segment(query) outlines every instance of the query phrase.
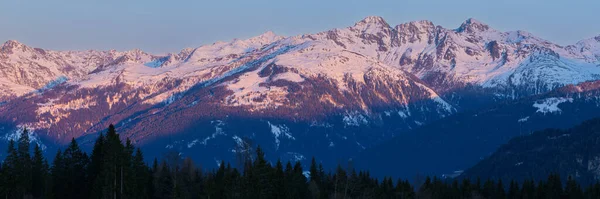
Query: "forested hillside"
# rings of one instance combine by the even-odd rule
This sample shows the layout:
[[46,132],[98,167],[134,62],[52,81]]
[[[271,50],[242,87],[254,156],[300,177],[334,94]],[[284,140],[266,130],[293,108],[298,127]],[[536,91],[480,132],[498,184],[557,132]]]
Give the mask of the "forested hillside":
[[529,135],[516,137],[498,149],[494,154],[480,162],[470,169],[466,170],[463,176],[468,177],[472,177],[476,176],[506,179],[513,179],[521,181],[527,179],[543,179],[548,173],[553,172],[558,173],[563,176],[572,176],[579,182],[588,184],[596,182],[600,177],[600,119],[592,119],[568,130],[550,129],[535,132]]
[[327,171],[313,157],[312,164],[306,169],[299,163],[268,162],[260,147],[256,147],[254,155],[247,151],[239,159],[241,163],[233,167],[230,163],[221,162],[220,167],[214,170],[203,170],[188,158],[183,158],[174,152],[166,156],[159,162],[156,158],[150,166],[146,164],[141,150],[135,148],[128,139],[124,144],[111,124],[106,134],[99,137],[90,156],[82,151],[74,139],[66,149],[58,151],[52,165],[43,157],[41,148],[37,145],[33,147],[33,155],[31,151],[29,133],[25,129],[17,141],[9,141],[8,156],[2,164],[0,179],[0,193],[6,198],[193,198],[596,198],[600,197],[600,184],[596,184],[583,190],[574,179],[569,177],[564,188],[558,175],[551,174],[546,182],[525,181],[522,186],[512,180],[509,185],[505,182],[488,180],[483,182],[478,178],[475,182],[467,179],[461,181],[428,177],[413,183],[416,187],[407,181],[388,178],[378,179],[371,177],[368,171],[356,171],[350,163],[333,171]]

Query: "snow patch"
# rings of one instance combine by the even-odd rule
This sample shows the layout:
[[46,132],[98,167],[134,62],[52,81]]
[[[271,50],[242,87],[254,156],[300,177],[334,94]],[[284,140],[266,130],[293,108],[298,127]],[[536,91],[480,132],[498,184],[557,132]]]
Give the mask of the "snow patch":
[[191,148],[198,143],[198,141],[200,140],[197,139],[193,140],[194,141],[188,143],[187,146],[189,148]]
[[310,171],[303,171],[303,175],[308,179],[310,178]]
[[271,129],[271,133],[273,134],[275,138],[276,148],[278,151],[280,143],[279,137],[283,135],[284,136],[288,139],[295,140],[295,139],[289,131],[289,129],[287,126],[283,125],[275,125],[268,122],[268,126],[269,125]]
[[518,119],[519,124],[520,123],[528,121],[528,119],[531,117],[528,116],[523,118]]
[[563,111],[557,106],[560,104],[566,102],[573,102],[573,98],[555,97],[550,97],[552,98],[547,98],[543,100],[537,101],[533,104],[533,107],[537,108],[536,114],[537,113],[541,113],[545,114],[550,113],[559,113]]
[[420,121],[415,120],[414,123],[418,125],[419,126],[425,125],[424,124],[424,123]]
[[244,142],[241,138],[236,135],[235,134],[232,138],[236,143],[238,146],[243,146]]
[[306,159],[305,156],[299,153],[293,152],[288,152],[286,153],[292,157],[291,160],[292,162],[296,162],[301,161]]
[[346,127],[347,126],[358,126],[365,125],[369,123],[366,117],[360,113],[358,112],[353,112],[351,113],[346,113],[342,119]]
[[209,136],[203,139],[200,143],[201,144],[206,146],[208,141],[215,138],[220,135],[226,135],[222,128],[222,127],[225,123],[220,120],[218,120],[210,122],[215,124],[215,132]]

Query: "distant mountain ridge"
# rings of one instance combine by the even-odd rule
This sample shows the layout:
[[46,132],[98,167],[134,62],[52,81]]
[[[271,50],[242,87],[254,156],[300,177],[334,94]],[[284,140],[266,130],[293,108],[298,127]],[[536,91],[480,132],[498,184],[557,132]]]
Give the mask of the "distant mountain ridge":
[[[197,143],[203,143],[203,150],[217,149],[225,152],[215,159],[224,159],[243,136],[268,146],[265,150],[307,157],[316,154],[315,149],[339,151],[349,151],[348,156],[388,140],[397,135],[470,108],[486,106],[500,101],[517,99],[547,92],[567,85],[600,79],[600,38],[592,38],[567,46],[560,46],[522,31],[502,32],[474,19],[468,19],[457,29],[447,29],[427,21],[415,21],[391,27],[382,17],[368,17],[351,26],[312,34],[285,37],[269,32],[250,39],[216,43],[165,55],[154,55],[138,50],[124,51],[53,51],[30,47],[15,41],[7,41],[0,50],[0,107],[0,122],[5,132],[14,132],[16,128],[29,127],[45,140],[57,145],[64,144],[73,137],[83,139],[94,136],[112,123],[126,136],[143,145],[160,142],[162,148],[179,144],[186,150],[194,151]],[[260,124],[256,131],[247,132],[232,125],[251,127]],[[209,140],[219,140],[217,146],[210,146]],[[165,137],[173,139],[166,144]]]

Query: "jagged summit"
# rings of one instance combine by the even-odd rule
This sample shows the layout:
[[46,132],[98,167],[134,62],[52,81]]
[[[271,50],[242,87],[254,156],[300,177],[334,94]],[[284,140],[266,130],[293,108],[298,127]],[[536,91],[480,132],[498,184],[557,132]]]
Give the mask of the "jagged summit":
[[21,49],[28,47],[24,44],[19,42],[20,41],[14,40],[8,40],[0,47],[0,51],[4,52],[5,53],[9,53],[16,49],[22,48]]
[[356,25],[353,26],[349,28],[355,30],[365,33],[374,35],[378,35],[379,33],[388,34],[390,33],[391,28],[389,24],[381,17],[377,16],[368,16],[362,20],[354,24]]
[[372,25],[370,24],[377,25],[385,26],[389,27],[389,25],[382,17],[378,16],[368,16],[366,17],[360,21],[356,22],[354,26],[357,27],[357,26]]
[[419,20],[417,21],[412,21],[400,24],[399,23],[396,27],[396,30],[401,31],[406,31],[406,29],[422,29],[431,28],[435,27],[435,25],[432,21],[426,20]]
[[21,45],[23,44],[16,40],[9,40],[5,42],[2,46],[8,46],[17,45]]
[[[405,23],[404,24],[420,25],[428,25],[432,26],[435,24],[431,21],[427,20],[416,20],[418,21],[413,21]],[[400,25],[402,25],[401,23]]]
[[458,29],[458,32],[466,32],[470,33],[477,32],[481,32],[489,30],[490,28],[488,25],[478,20],[473,18],[469,18],[465,22],[464,21]]

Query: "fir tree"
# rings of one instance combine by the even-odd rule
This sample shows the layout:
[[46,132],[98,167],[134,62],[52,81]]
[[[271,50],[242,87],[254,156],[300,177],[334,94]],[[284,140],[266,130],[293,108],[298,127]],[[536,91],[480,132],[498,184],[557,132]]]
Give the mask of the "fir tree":
[[2,166],[2,173],[3,181],[2,181],[4,196],[6,198],[14,198],[18,197],[17,189],[18,173],[19,156],[16,148],[15,147],[15,141],[10,139],[7,152],[7,156],[4,160]]
[[151,172],[144,162],[143,155],[140,149],[137,149],[135,155],[133,159],[132,165],[135,179],[133,183],[133,190],[131,190],[132,195],[128,198],[147,198],[151,195],[148,195],[149,191],[149,183],[151,180]]
[[518,183],[513,180],[512,179],[509,186],[508,197],[509,198],[520,198],[520,189]]
[[32,196],[35,198],[40,198],[45,195],[46,191],[46,186],[48,181],[49,175],[49,170],[48,165],[44,157],[41,149],[39,145],[35,145],[34,150],[34,154],[32,158]]
[[564,191],[565,197],[563,198],[574,198],[572,199],[579,198],[584,198],[584,195],[582,190],[580,186],[570,175],[566,183],[565,192]]
[[105,136],[101,133],[100,133],[94,144],[94,146],[90,157],[90,161],[87,172],[88,174],[88,178],[87,182],[88,186],[92,188],[88,192],[89,198],[100,198],[102,190],[103,183],[103,179],[99,178],[101,174],[103,167],[104,163],[103,152],[104,152]]
[[66,162],[64,162],[63,157],[61,150],[58,150],[54,159],[52,169],[51,167],[52,181],[52,186],[53,184],[52,191],[53,195],[51,196],[54,198],[68,198],[70,190],[69,191],[65,182],[67,181],[67,176],[69,175],[68,171],[66,167]]
[[160,199],[165,198],[172,198],[174,195],[174,185],[170,170],[166,162],[163,162],[159,169],[158,175],[157,184],[155,188],[155,193],[154,198]]
[[32,184],[31,164],[30,147],[30,141],[29,132],[25,127],[19,136],[18,143],[18,159],[17,168],[18,172],[17,175],[16,190],[15,190],[18,195],[25,197],[31,194]]
[[74,138],[69,145],[62,154],[63,169],[67,172],[64,180],[65,181],[59,182],[63,184],[64,188],[63,193],[64,191],[63,197],[68,198],[85,198],[87,195],[87,188],[86,183],[82,183],[87,180],[86,171],[88,163],[88,158],[86,154],[82,152]]

